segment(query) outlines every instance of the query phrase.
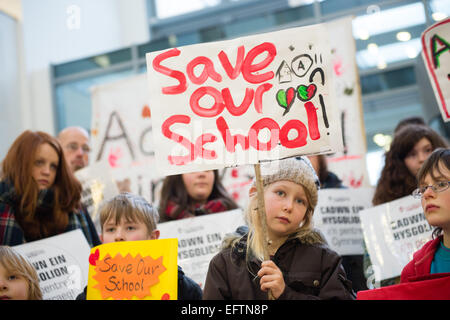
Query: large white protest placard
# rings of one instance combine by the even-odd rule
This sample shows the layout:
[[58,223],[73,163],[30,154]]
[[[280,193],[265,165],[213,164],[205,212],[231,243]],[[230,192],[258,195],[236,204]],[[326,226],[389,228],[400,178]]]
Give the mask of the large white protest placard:
[[423,51],[422,54],[425,64],[441,113],[442,117],[445,122],[450,121],[450,18],[447,18],[431,26],[424,31],[421,37]]
[[15,250],[28,259],[35,269],[38,275],[39,283],[43,296],[43,300],[74,300],[83,290],[87,284],[88,276],[90,247],[82,231],[78,229],[60,235],[16,246],[13,246]]
[[91,128],[92,160],[109,164],[114,179],[124,184],[129,184],[129,191],[140,195],[151,201],[152,179],[160,177],[155,168],[151,118],[152,114],[149,103],[146,76],[145,74],[98,86],[92,88],[92,123]]
[[99,210],[103,202],[110,199],[119,193],[116,183],[112,176],[110,168],[106,162],[96,162],[96,163],[75,172],[75,176],[80,182],[82,186],[82,197],[81,201],[86,208],[92,219],[98,233],[100,234],[101,230]]
[[356,61],[356,48],[355,41],[352,30],[352,17],[348,17],[326,23],[331,49],[333,70],[335,83],[336,100],[339,116],[337,120],[341,126],[344,149],[335,153],[331,156],[327,157],[329,170],[338,175],[342,180],[344,185],[354,188],[361,187],[370,187],[370,182],[367,170],[365,155],[367,151],[362,102],[360,83]]
[[412,258],[414,252],[421,248],[423,244],[430,240],[432,235],[432,229],[426,220],[423,211],[420,200],[416,199],[411,196],[406,197],[381,205],[360,211],[360,217],[363,230],[365,243],[372,263],[376,282],[393,277],[400,276],[402,269]]
[[301,154],[328,153],[342,148],[342,138],[337,119],[331,57],[327,29],[324,25],[315,25],[217,42],[213,42],[147,53],[147,62],[149,97],[152,103],[152,120],[157,168],[164,175],[212,169],[241,164],[254,164],[261,160],[279,159]]
[[359,188],[357,189],[324,189],[319,191],[318,203],[315,210],[313,218],[315,227],[319,229],[324,235],[330,247],[341,255],[356,255],[364,253],[363,244],[364,239],[359,215],[359,211],[372,207],[373,188]]
[[238,227],[245,225],[243,217],[242,210],[238,209],[230,211],[206,215],[158,224],[161,239],[178,238],[178,263],[182,268],[185,274],[196,282],[202,287],[205,282],[210,260],[219,252],[223,240],[226,234],[235,232]]

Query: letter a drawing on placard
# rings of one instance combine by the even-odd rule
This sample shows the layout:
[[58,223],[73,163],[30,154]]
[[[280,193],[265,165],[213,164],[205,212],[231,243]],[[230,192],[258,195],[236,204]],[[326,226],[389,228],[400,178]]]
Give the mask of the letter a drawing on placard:
[[[116,111],[114,111],[110,115],[106,129],[105,137],[104,138],[101,145],[100,150],[97,156],[96,160],[98,161],[101,159],[104,149],[104,147],[108,141],[113,140],[125,139],[125,141],[127,145],[131,155],[133,159],[135,159],[135,155],[132,146],[132,144],[127,134],[124,126],[121,119]],[[110,136],[109,134],[112,126],[113,120],[113,118],[116,118],[119,126],[121,130],[121,134],[114,136]]]

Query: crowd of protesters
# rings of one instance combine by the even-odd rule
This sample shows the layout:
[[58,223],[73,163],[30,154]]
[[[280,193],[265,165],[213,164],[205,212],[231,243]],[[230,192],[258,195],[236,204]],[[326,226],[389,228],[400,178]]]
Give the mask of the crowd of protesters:
[[[158,207],[147,202],[144,198],[125,192],[107,201],[100,210],[102,233],[98,235],[86,207],[81,202],[82,186],[73,173],[89,165],[89,133],[82,127],[65,128],[56,138],[45,132],[27,130],[15,139],[1,163],[0,190],[0,298],[5,299],[42,299],[38,278],[32,265],[14,250],[14,246],[62,234],[80,228],[91,248],[105,242],[159,239],[158,223],[217,213],[239,208],[221,181],[218,170],[196,172],[165,177]],[[248,207],[243,209],[246,225],[224,240],[223,247],[210,262],[203,290],[179,266],[178,275],[178,298],[187,300],[204,299],[355,299],[358,291],[367,289],[365,272],[371,263],[369,255],[341,256],[329,248],[321,232],[314,227],[312,219],[320,188],[347,188],[337,176],[328,170],[326,156],[295,157],[279,160],[275,171],[262,166],[261,170],[265,207],[266,231],[262,227],[255,179],[250,189]],[[425,218],[434,229],[433,238],[418,251],[399,277],[383,281],[382,287],[414,281],[419,276],[450,273],[450,152],[446,140],[428,126],[418,117],[402,120],[395,131],[372,201],[374,206],[390,202],[411,194],[421,199]],[[77,298],[86,299],[86,290]]]

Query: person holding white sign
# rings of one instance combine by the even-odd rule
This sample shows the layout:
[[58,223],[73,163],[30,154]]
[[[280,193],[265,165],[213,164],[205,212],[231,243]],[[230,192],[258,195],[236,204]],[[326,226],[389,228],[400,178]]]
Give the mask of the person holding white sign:
[[163,185],[161,191],[161,198],[159,208],[161,222],[186,218],[213,213],[217,213],[232,210],[238,208],[237,205],[225,189],[220,180],[218,169],[211,171],[204,171],[168,176],[164,179]]
[[12,248],[8,246],[0,246],[0,300],[42,300],[42,293],[39,284],[39,279],[35,269],[28,261]]
[[[422,165],[435,148],[447,147],[447,142],[437,133],[428,126],[412,123],[399,126],[389,149],[385,155],[385,163],[378,181],[372,202],[374,206],[379,205],[396,200],[411,194],[417,186],[417,181],[416,176]],[[364,257],[364,268],[367,280],[373,278],[370,271],[372,263],[366,249]],[[382,287],[399,283],[400,279],[398,276],[397,277],[380,281]]]
[[[341,257],[329,248],[320,233],[314,230],[312,224],[312,216],[318,200],[319,181],[307,157],[301,157],[261,163],[261,174],[264,194],[268,239],[262,239],[262,229],[257,207],[256,180],[250,189],[250,198],[249,205],[245,213],[250,232],[242,236],[236,236],[227,241],[224,249],[211,260],[208,271],[202,299],[264,300],[268,298],[267,291],[269,291],[274,299],[292,300],[333,299],[354,299],[350,281],[347,280],[345,272],[341,264]],[[264,261],[264,243],[267,243],[269,254],[272,259]]]
[[62,148],[57,139],[44,132],[27,130],[16,139],[10,148],[2,164],[2,174],[0,182],[0,244],[13,246],[53,236],[77,229],[82,230],[90,246],[95,246],[101,243],[90,216],[82,209],[80,202],[81,196],[81,186],[72,173],[66,162]]
[[[434,239],[424,244],[422,248],[414,254],[413,259],[403,269],[401,275],[401,283],[414,281],[419,278],[422,280],[433,277],[429,275],[447,273],[450,277],[450,168],[450,149],[439,149],[435,150],[424,164],[418,174],[418,188],[413,192],[413,196],[420,198],[425,216],[429,224],[435,227],[433,234]],[[440,288],[443,290],[449,290],[449,288]]]

